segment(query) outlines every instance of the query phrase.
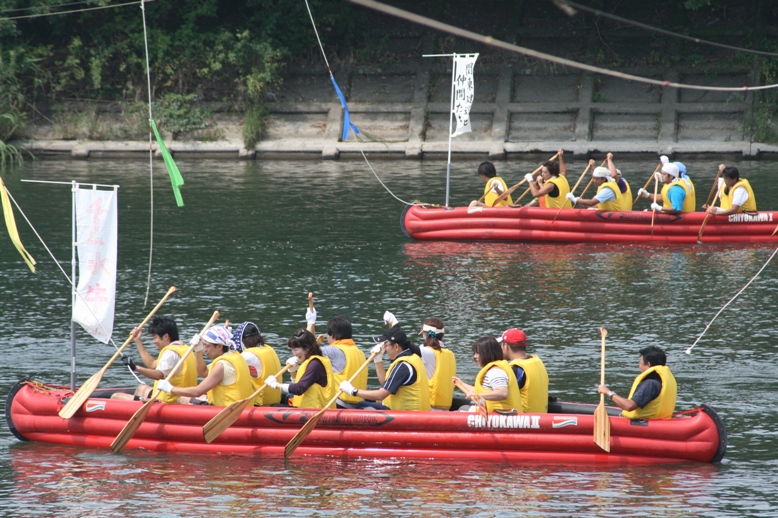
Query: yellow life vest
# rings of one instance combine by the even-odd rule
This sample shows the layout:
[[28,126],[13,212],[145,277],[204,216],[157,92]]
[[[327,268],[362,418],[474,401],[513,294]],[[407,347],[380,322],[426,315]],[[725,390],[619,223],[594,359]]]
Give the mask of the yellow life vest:
[[217,384],[214,388],[208,391],[208,401],[215,406],[226,406],[230,404],[241,400],[251,395],[253,391],[252,379],[249,370],[248,365],[243,357],[235,351],[229,351],[215,359],[208,367],[209,373],[218,362],[226,362],[231,364],[235,368],[236,374],[236,379],[232,384],[228,385]]
[[416,380],[413,384],[401,386],[395,394],[391,394],[383,400],[383,404],[393,410],[421,410],[426,411],[430,410],[430,401],[429,386],[424,365],[420,357],[414,354],[410,354],[396,358],[391,365],[386,376],[389,377],[394,368],[402,362],[407,362],[416,370]]
[[617,183],[617,188],[619,192],[620,200],[620,210],[627,211],[631,211],[633,203],[633,197],[631,189],[629,183],[624,180],[625,186],[626,184],[626,189],[624,193],[621,193]]
[[615,195],[615,200],[611,200],[604,203],[597,203],[598,210],[617,211],[621,210],[622,202],[622,195],[618,186],[615,182],[609,181],[605,181],[598,187],[597,194],[598,194],[603,190],[607,188],[613,191]]
[[[333,372],[334,382],[334,387],[339,387],[342,381],[350,379],[357,370],[365,363],[366,359],[365,354],[356,345],[353,339],[343,339],[332,342],[330,345],[337,348],[343,352],[346,358],[346,365],[343,371],[339,373]],[[366,389],[367,385],[368,375],[367,369],[363,369],[352,383],[355,388],[362,389]],[[339,397],[342,401],[353,404],[358,403],[364,399],[342,392]]]
[[543,362],[538,356],[533,355],[523,359],[515,359],[510,361],[510,365],[516,365],[520,367],[524,370],[526,380],[523,387],[520,392],[523,410],[526,413],[548,413],[548,386],[549,382],[547,372]]
[[486,400],[487,411],[490,413],[495,410],[509,410],[514,409],[519,413],[523,413],[523,407],[516,377],[508,362],[504,360],[498,360],[488,364],[479,371],[475,381],[475,389],[478,394],[492,391],[483,387],[482,382],[485,375],[491,368],[496,366],[504,371],[508,377],[508,397],[502,400],[496,401]]
[[[312,384],[302,395],[294,395],[292,402],[293,406],[299,408],[324,408],[327,403],[332,399],[337,389],[334,385],[334,378],[330,359],[325,356],[312,355],[301,364],[296,373],[295,382],[299,382],[312,359],[318,359],[325,368],[327,380],[327,386],[323,387],[317,383]],[[334,401],[330,408],[335,408]]]
[[[483,203],[487,206],[493,206],[494,202],[500,196],[491,190],[491,185],[494,180],[498,180],[504,193],[508,188],[504,180],[500,177],[488,178],[484,188],[484,198]],[[508,206],[514,202],[509,194],[508,196],[495,206],[501,207]]]
[[691,179],[687,176],[681,179],[685,183],[689,189],[687,196],[684,201],[683,212],[692,212],[696,211],[696,190],[694,185]]
[[[258,373],[257,378],[251,378],[254,391],[258,390],[264,383],[264,381],[267,377],[275,374],[282,370],[280,360],[277,354],[273,348],[267,345],[246,348],[244,353],[250,353],[257,357],[262,366],[262,371]],[[269,387],[265,387],[253,400],[253,406],[265,406],[280,403],[282,392],[280,389],[273,389]]]
[[452,382],[452,378],[456,373],[456,359],[453,353],[448,348],[442,348],[439,350],[429,347],[434,352],[436,361],[435,371],[429,381],[430,407],[448,410],[451,408],[453,398],[454,386]]
[[622,416],[632,419],[668,418],[672,417],[676,403],[677,393],[677,386],[676,381],[669,368],[664,365],[658,365],[648,369],[636,377],[632,385],[628,398],[631,399],[640,382],[644,380],[650,373],[655,372],[659,375],[662,381],[662,387],[659,395],[642,408],[638,408],[632,411],[623,411]]
[[748,199],[744,205],[739,208],[738,212],[752,211],[756,211],[757,209],[754,193],[747,179],[741,178],[729,191],[726,195],[723,188],[721,192],[721,208],[727,210],[732,209],[734,190],[739,187],[744,187],[748,194]]
[[690,189],[687,183],[682,180],[676,180],[668,184],[664,185],[661,192],[663,203],[663,209],[674,209],[668,195],[670,188],[676,186],[680,186],[684,191],[686,195],[683,203],[681,212],[695,212],[695,203],[690,194]]
[[[171,377],[169,381],[173,386],[184,388],[197,386],[197,370],[194,352],[187,357],[183,363],[181,372]],[[163,355],[166,351],[171,350],[182,358],[189,348],[189,346],[177,341],[166,346],[160,351],[155,364],[158,365]],[[166,403],[177,403],[179,396],[160,391],[157,400]],[[156,391],[159,380],[155,380],[152,390]]]
[[548,195],[544,195],[539,198],[539,203],[541,207],[548,208],[572,208],[572,203],[565,197],[570,191],[569,184],[565,176],[553,176],[545,183],[553,183],[558,189],[560,194],[556,197],[551,197]]

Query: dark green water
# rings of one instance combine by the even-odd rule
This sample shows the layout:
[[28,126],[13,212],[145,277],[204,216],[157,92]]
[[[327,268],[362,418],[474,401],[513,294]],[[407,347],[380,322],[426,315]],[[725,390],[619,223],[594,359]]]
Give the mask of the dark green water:
[[[152,287],[147,308],[143,307],[149,257],[149,173],[145,161],[42,161],[2,173],[7,186],[66,271],[70,272],[70,187],[20,183],[20,178],[119,184],[119,276],[114,339],[121,342],[172,284],[179,290],[160,312],[175,317],[185,338],[199,328],[215,308],[233,322],[253,319],[284,359],[286,338],[303,323],[307,291],[314,291],[321,321],[341,313],[353,320],[357,341],[367,349],[370,335],[381,331],[384,310],[392,310],[407,328],[416,328],[430,315],[446,321],[447,343],[457,355],[460,376],[471,380],[477,371],[469,349],[475,338],[521,326],[548,367],[552,393],[564,400],[595,403],[599,372],[599,327],[607,327],[607,384],[625,393],[637,372],[637,350],[650,343],[664,347],[679,384],[678,410],[705,403],[719,411],[729,431],[729,450],[722,464],[619,468],[366,460],[251,458],[136,452],[114,455],[109,452],[20,443],[4,428],[0,430],[0,510],[7,516],[307,516],[311,515],[542,516],[775,516],[778,512],[776,382],[778,263],[770,263],[742,295],[723,312],[690,355],[683,354],[718,310],[757,273],[773,252],[772,246],[725,246],[653,247],[621,245],[531,245],[515,243],[424,243],[407,241],[398,224],[402,205],[384,190],[363,162],[230,162],[179,160],[186,207],[176,208],[162,163],[155,163],[155,223]],[[52,383],[69,384],[69,291],[65,278],[17,212],[23,242],[39,263],[38,273],[31,274],[6,237],[0,238],[0,336],[4,338],[5,357],[0,366],[2,395],[25,374]],[[379,161],[372,164],[385,184],[404,200],[444,201],[444,162]],[[755,187],[760,208],[778,208],[772,161],[737,164]],[[451,204],[462,205],[481,194],[473,160],[453,165]],[[103,366],[114,350],[79,333],[79,382]],[[689,172],[697,182],[699,198],[706,197],[718,163],[688,161]],[[625,162],[619,164],[636,191],[654,167],[653,163]],[[538,164],[534,162],[496,164],[510,185]],[[116,365],[102,378],[105,386],[135,383],[126,370]],[[570,163],[571,176],[576,179],[585,164]]]

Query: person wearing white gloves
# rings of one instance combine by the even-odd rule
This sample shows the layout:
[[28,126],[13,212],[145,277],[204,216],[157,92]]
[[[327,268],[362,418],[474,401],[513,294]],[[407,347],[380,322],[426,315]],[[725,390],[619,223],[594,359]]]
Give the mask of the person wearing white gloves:
[[[241,355],[243,345],[232,342],[232,333],[223,326],[213,326],[202,336],[203,350],[206,356],[214,361],[198,374],[204,378],[199,384],[193,387],[181,387],[175,386],[163,380],[158,383],[158,388],[164,392],[179,397],[179,403],[200,405],[209,404],[216,406],[225,406],[246,398],[254,392],[248,365]],[[207,393],[207,401],[200,398]]]
[[287,365],[299,365],[295,373],[294,382],[286,384],[278,381],[275,376],[270,376],[265,379],[265,383],[272,388],[277,388],[292,396],[291,405],[297,408],[324,408],[335,394],[336,390],[331,362],[328,357],[324,356],[314,335],[308,329],[299,329],[288,339],[288,345],[294,356],[287,361]]
[[757,209],[754,192],[747,179],[740,177],[738,169],[733,166],[726,167],[723,163],[718,167],[722,173],[719,183],[719,194],[721,201],[721,207],[715,207],[715,203],[710,207],[706,204],[701,208],[710,214],[723,216],[748,211],[756,211]]
[[419,354],[418,348],[413,346],[401,328],[396,325],[375,339],[379,344],[373,349],[384,350],[392,362],[388,372],[384,370],[383,363],[380,356],[375,357],[376,372],[381,388],[369,390],[356,388],[346,380],[338,386],[344,392],[366,400],[357,404],[357,408],[373,408],[383,410],[430,410],[429,388],[425,369]]
[[[143,345],[142,336],[142,329],[134,328],[132,334],[134,342],[138,349],[143,365],[136,365],[129,356],[122,356],[122,362],[135,372],[155,381],[153,387],[144,383],[137,387],[134,395],[119,393],[112,395],[112,399],[137,400],[146,400],[157,386],[159,382],[167,377],[187,351],[189,347],[180,340],[176,322],[169,318],[155,316],[150,322],[148,328],[152,338],[152,342],[159,351],[156,360],[151,356]],[[173,385],[184,387],[191,387],[197,385],[198,364],[204,365],[201,352],[200,339],[199,335],[195,335],[191,343],[196,343],[195,353],[188,355],[182,366],[170,380]],[[178,402],[178,397],[163,393],[158,396],[157,400],[166,403],[174,403]]]
[[651,201],[651,210],[671,214],[677,214],[685,212],[694,212],[696,209],[696,200],[691,182],[682,181],[680,177],[681,173],[677,163],[671,163],[666,156],[661,156],[660,160],[663,164],[660,172],[656,174],[663,185],[661,192],[655,196],[645,189],[639,189],[638,195]]
[[[529,181],[529,187],[534,198],[537,198],[541,207],[548,208],[571,208],[571,204],[567,200],[567,194],[570,193],[570,187],[566,177],[566,166],[563,159],[563,149],[558,149],[558,161],[554,160],[547,161],[542,166],[539,174],[533,181]],[[532,176],[528,174],[524,177],[528,179]]]
[[480,200],[475,200],[470,203],[470,207],[481,206],[485,206],[490,207],[494,206],[501,207],[512,205],[513,201],[509,193],[505,198],[495,205],[496,200],[508,190],[506,183],[502,178],[497,176],[496,170],[492,162],[482,162],[478,168],[478,174],[481,180],[485,183],[484,192]]
[[627,211],[631,211],[633,203],[633,195],[628,182],[623,177],[621,171],[617,168],[615,166],[612,153],[607,153],[606,158],[608,167],[612,180],[618,185],[620,193],[620,210]]
[[[260,388],[264,383],[265,378],[280,371],[281,367],[280,359],[274,349],[265,343],[258,325],[252,322],[243,322],[236,329],[232,336],[233,343],[240,343],[243,347],[241,354],[246,361],[248,366],[254,391]],[[266,406],[281,403],[281,390],[267,387],[255,397],[253,402],[254,406]]]
[[611,177],[610,172],[606,167],[596,167],[593,172],[593,182],[597,188],[597,192],[593,198],[589,199],[585,199],[581,197],[576,198],[572,193],[567,194],[567,199],[577,207],[595,207],[599,210],[612,211],[617,211],[621,210],[622,204],[622,195],[616,182],[610,181]]

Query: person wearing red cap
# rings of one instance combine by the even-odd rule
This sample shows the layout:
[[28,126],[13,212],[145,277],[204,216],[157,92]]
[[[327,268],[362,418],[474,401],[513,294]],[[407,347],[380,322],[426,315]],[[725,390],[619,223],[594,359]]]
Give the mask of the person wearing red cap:
[[521,330],[514,327],[505,331],[500,338],[503,358],[508,361],[516,377],[520,392],[524,412],[533,413],[548,413],[548,375],[544,363],[537,355],[530,355],[526,354],[527,340],[526,334]]

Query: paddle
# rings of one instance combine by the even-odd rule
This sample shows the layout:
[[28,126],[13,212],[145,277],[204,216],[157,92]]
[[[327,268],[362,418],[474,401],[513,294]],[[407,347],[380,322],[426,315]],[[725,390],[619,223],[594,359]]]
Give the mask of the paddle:
[[[111,444],[111,450],[115,453],[119,453],[136,432],[146,417],[159,395],[160,391],[156,390],[148,400],[130,419]],[[164,380],[168,381],[174,376],[197,344],[191,344],[184,354],[179,360]],[[214,311],[213,315],[200,332],[202,337],[220,315],[219,311]]]
[[[285,447],[284,454],[285,458],[289,457],[305,439],[311,432],[328,408],[335,404],[342,391],[339,388],[335,395],[318,413],[308,420],[293,438],[289,441]],[[347,382],[352,383],[357,377],[370,363],[379,354],[383,354],[383,351],[376,353],[372,353],[367,359],[351,377]]]
[[486,419],[488,415],[488,411],[486,405],[485,400],[477,394],[466,387],[458,380],[454,380],[454,385],[463,392],[465,393],[466,397],[472,401],[476,406],[479,414]]
[[[582,192],[577,198],[579,199],[583,197],[586,192],[593,182],[594,176],[592,176],[592,177]],[[607,159],[606,159],[602,162],[600,167],[603,167],[607,161]],[[577,206],[577,199],[576,202],[573,206],[574,209],[576,204]],[[574,192],[574,190],[570,192]]]
[[[717,191],[718,181],[723,170],[723,166],[719,166],[718,170],[710,191],[706,201],[706,205],[711,205],[711,196]],[[717,197],[719,196],[717,192]],[[715,200],[713,203],[715,204]]]
[[[206,442],[210,443],[234,423],[240,416],[245,408],[266,388],[266,384],[262,384],[256,391],[246,398],[235,402],[226,407],[207,423],[203,427],[203,435]],[[277,379],[289,370],[290,366],[288,365],[274,375]]]
[[[652,209],[651,233],[651,235],[653,239],[654,231],[654,226],[655,220],[656,210]],[[656,203],[656,201],[658,190],[658,179],[654,176],[654,181],[655,185],[654,190],[654,202],[652,203]]]
[[[589,170],[591,166],[591,162],[590,161],[587,165],[587,166],[570,192],[574,193],[578,186]],[[556,220],[558,216],[564,207],[564,204],[568,201],[566,200],[555,215],[554,219],[552,220],[552,224]],[[573,207],[571,208],[574,208],[574,204]]]
[[[65,419],[70,419],[89,397],[99,384],[104,374],[110,365],[120,356],[122,352],[130,343],[133,339],[133,335],[131,332],[130,335],[123,345],[118,349],[105,366],[86,381],[63,407],[59,412],[59,416]],[[138,327],[143,328],[169,297],[176,291],[176,287],[170,287],[166,294],[141,323]]]
[[[709,212],[704,219],[698,232],[698,244],[702,243],[701,239],[707,222],[711,215]],[[723,183],[722,186],[718,189],[714,198],[711,206],[715,207],[716,202],[720,197],[721,192],[724,185]]]
[[[594,413],[594,435],[593,439],[595,444],[605,451],[610,453],[610,424],[604,400],[604,394],[600,394],[600,402]],[[601,338],[601,379],[600,384],[604,386],[605,380],[605,339],[608,331],[604,328],[600,328]]]
[[[657,166],[655,170],[651,175],[644,185],[642,189],[644,189],[645,190],[648,186],[652,178],[654,178],[656,173],[661,169],[662,163],[660,162]],[[640,197],[640,195],[638,194],[632,204],[633,207]]]
[[[508,195],[512,194],[517,188],[526,182],[526,178],[524,178],[498,197],[494,202],[493,206],[505,199]],[[531,174],[534,176],[543,166],[542,163],[539,167],[534,170]],[[558,157],[559,153],[555,153],[548,161],[554,160]],[[525,191],[519,199],[523,198],[527,191]],[[519,202],[517,200],[514,204]]]

